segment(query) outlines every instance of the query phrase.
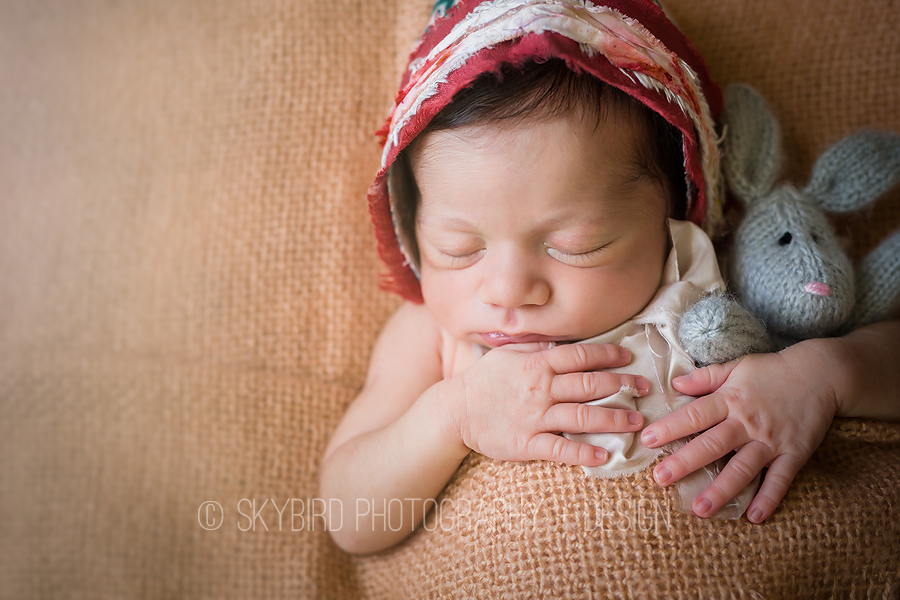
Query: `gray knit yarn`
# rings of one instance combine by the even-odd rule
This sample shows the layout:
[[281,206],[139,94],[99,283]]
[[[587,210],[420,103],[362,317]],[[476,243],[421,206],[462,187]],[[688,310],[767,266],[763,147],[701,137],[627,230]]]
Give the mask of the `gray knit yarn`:
[[724,165],[728,184],[747,210],[737,231],[732,252],[732,281],[744,306],[765,322],[770,334],[784,345],[801,339],[841,334],[854,327],[889,317],[900,301],[900,235],[893,235],[868,256],[855,277],[851,263],[838,242],[824,211],[846,212],[866,205],[900,181],[900,135],[883,132],[867,132],[849,136],[828,149],[815,164],[809,185],[801,191],[787,184],[771,189],[781,157],[780,135],[777,122],[760,95],[749,86],[739,85],[726,89],[724,119],[726,126]]
[[817,199],[827,211],[840,213],[854,210],[870,202],[891,188],[897,182],[900,171],[900,151],[895,134],[886,132],[864,132],[846,139],[829,148],[817,161],[810,182],[804,192]]
[[[789,186],[785,186],[751,204],[735,235],[731,267],[732,283],[737,290],[741,301],[748,310],[763,319],[770,332],[778,336],[796,339],[825,336],[836,333],[852,314],[855,302],[855,282],[851,263],[840,247],[820,206],[810,197]],[[811,294],[804,287],[811,282],[822,282],[830,288],[831,294],[827,296]]]
[[900,297],[900,236],[900,231],[893,234],[869,254],[858,267],[856,279],[857,294],[856,309],[849,325],[854,328],[890,317],[896,306]]
[[867,256],[854,276],[853,267],[837,241],[825,211],[846,212],[867,205],[900,181],[900,135],[869,131],[848,137],[828,149],[815,164],[809,185],[801,191],[788,184],[772,189],[781,161],[780,128],[762,97],[748,85],[733,85],[725,90],[723,168],[730,190],[743,202],[746,212],[736,232],[731,257],[731,283],[738,292],[740,303],[765,323],[765,333],[742,311],[741,305],[723,295],[707,298],[687,310],[678,329],[683,345],[698,363],[723,362],[747,353],[782,347],[803,339],[841,334],[859,326],[890,317],[900,304],[900,231],[892,235]]
[[766,333],[765,325],[732,298],[723,294],[713,294],[702,298],[685,312],[678,325],[678,336],[685,350],[698,366],[727,362],[748,353],[768,351],[774,349]]
[[730,85],[723,92],[725,106],[742,107],[740,110],[730,113],[728,122],[723,124],[726,143],[722,165],[723,173],[729,186],[739,198],[760,198],[772,189],[782,161],[781,152],[772,150],[780,148],[780,128],[777,121],[773,118],[763,98],[751,87],[744,85]]

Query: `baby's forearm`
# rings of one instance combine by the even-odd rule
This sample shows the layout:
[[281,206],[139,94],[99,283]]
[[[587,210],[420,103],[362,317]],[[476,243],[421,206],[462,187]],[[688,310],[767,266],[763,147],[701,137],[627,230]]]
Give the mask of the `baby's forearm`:
[[[346,551],[356,553],[373,552],[395,545],[417,528],[429,510],[435,506],[434,499],[444,487],[469,451],[453,431],[446,409],[447,383],[439,382],[430,388],[397,420],[386,426],[360,435],[345,442],[323,458],[321,479],[321,493],[332,512],[328,514],[330,533],[337,544]],[[342,514],[335,514],[339,506]]]
[[816,343],[815,348],[834,366],[827,371],[834,375],[834,382],[838,403],[837,417],[857,417],[890,420],[900,420],[900,321],[894,320],[871,324],[850,333],[843,337],[830,340],[808,340]]

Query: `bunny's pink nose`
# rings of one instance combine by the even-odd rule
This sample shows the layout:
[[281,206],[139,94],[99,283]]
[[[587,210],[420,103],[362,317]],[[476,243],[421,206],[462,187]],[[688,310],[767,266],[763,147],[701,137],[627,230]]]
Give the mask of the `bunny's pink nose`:
[[820,282],[813,281],[806,284],[803,288],[805,292],[816,295],[821,296],[829,296],[831,293],[831,288],[827,284]]

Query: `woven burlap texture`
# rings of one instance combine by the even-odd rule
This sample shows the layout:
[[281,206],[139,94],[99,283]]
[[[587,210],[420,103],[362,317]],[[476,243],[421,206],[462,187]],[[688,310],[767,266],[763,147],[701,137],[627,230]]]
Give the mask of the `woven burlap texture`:
[[[377,262],[364,198],[380,157],[373,133],[383,122],[411,44],[427,17],[429,1],[182,0],[13,0],[0,3],[0,494],[0,598],[133,598],[660,597],[739,596],[895,597],[898,592],[900,445],[895,427],[857,422],[838,424],[768,524],[706,522],[667,512],[667,494],[639,475],[612,482],[589,481],[577,470],[545,463],[503,464],[473,456],[466,461],[444,496],[462,501],[433,516],[432,526],[392,551],[358,560],[341,553],[306,508],[316,496],[319,458],[342,413],[363,382],[367,360],[379,328],[398,302],[377,290]],[[705,55],[718,82],[749,81],[764,93],[784,126],[788,174],[804,181],[817,154],[860,126],[900,129],[900,14],[895,3],[867,2],[671,0],[672,13]],[[894,191],[845,227],[858,256],[900,224],[900,192]],[[225,522],[215,530],[203,529],[206,500],[221,504]],[[307,503],[288,506],[279,529],[277,512],[289,498]],[[456,509],[471,511],[445,531]],[[251,529],[248,516],[270,499]]]

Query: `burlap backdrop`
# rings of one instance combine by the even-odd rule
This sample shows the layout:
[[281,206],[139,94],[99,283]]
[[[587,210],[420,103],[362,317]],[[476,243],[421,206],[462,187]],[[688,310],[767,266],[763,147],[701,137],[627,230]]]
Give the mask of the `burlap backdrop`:
[[[385,116],[410,44],[426,19],[429,0],[345,1],[11,0],[0,2],[0,598],[157,598],[388,597],[402,590],[427,593],[410,581],[426,570],[410,556],[423,544],[415,541],[386,556],[356,562],[339,552],[309,513],[321,453],[344,408],[363,382],[367,358],[380,325],[397,303],[376,289],[377,262],[363,199],[380,156],[372,134]],[[789,174],[805,177],[815,157],[829,144],[862,126],[900,129],[900,7],[897,2],[671,0],[672,11],[707,59],[718,82],[751,81],[767,96],[784,125]],[[874,457],[843,464],[838,454],[858,442],[838,442],[816,455],[820,470],[832,470],[849,496],[815,495],[819,480],[807,478],[793,496],[814,495],[826,512],[845,499],[867,499],[881,507],[877,523],[860,511],[832,549],[852,577],[854,560],[842,554],[856,547],[873,566],[865,575],[872,584],[842,588],[857,593],[897,594],[897,469],[897,437],[874,448]],[[783,519],[751,552],[780,543],[798,562],[751,577],[754,589],[778,595],[840,588],[817,587],[809,557],[823,552],[806,546],[807,534]],[[900,192],[894,191],[872,211],[849,221],[857,255],[900,224]],[[706,524],[688,534],[687,548],[712,560],[730,543]],[[441,565],[431,593],[454,590],[453,569],[490,558],[448,547],[445,556],[471,556],[469,562]],[[641,581],[640,556],[615,563],[635,582]],[[201,506],[212,499],[224,509],[224,525],[208,531],[223,514]],[[522,569],[534,564],[522,552],[508,559]],[[723,570],[740,579],[746,571],[738,560]],[[676,587],[666,593],[698,594],[698,587]],[[653,589],[625,583],[608,591]],[[874,436],[890,440],[890,430],[876,428]],[[269,498],[257,521],[249,516]],[[497,591],[499,579],[477,589]],[[290,498],[279,529],[278,510]]]

